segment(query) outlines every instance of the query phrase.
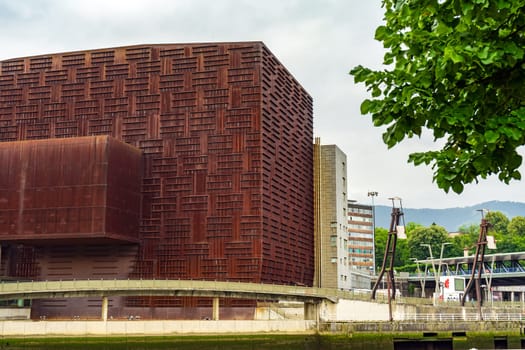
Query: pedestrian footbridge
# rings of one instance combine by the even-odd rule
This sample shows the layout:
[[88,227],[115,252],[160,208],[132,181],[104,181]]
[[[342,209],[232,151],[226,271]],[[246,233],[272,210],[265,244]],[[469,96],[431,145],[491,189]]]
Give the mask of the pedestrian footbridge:
[[262,300],[275,300],[296,301],[312,303],[317,303],[326,300],[335,302],[346,293],[333,289],[281,285],[235,282],[191,280],[105,280],[75,280],[6,282],[0,283],[0,300],[13,299],[29,299],[62,298],[104,296],[164,296],[238,298]]
[[74,280],[6,282],[0,283],[0,300],[93,297],[98,296],[102,298],[102,318],[107,319],[108,297],[115,296],[165,296],[188,297],[213,297],[213,319],[219,319],[219,298],[235,298],[250,299],[262,301],[267,300],[292,301],[305,302],[305,314],[312,319],[318,318],[317,305],[324,301],[337,303],[340,298],[344,298],[347,293],[334,289],[281,285],[218,281],[186,280],[105,280]]

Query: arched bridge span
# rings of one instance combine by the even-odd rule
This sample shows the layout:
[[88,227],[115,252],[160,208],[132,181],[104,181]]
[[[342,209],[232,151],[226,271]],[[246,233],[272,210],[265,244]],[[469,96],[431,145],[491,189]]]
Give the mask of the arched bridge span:
[[344,297],[344,292],[334,289],[280,285],[237,282],[190,280],[105,280],[77,280],[6,282],[0,283],[0,300],[13,299],[38,299],[57,298],[125,296],[177,296],[231,298],[239,298],[261,300],[274,300],[297,301],[308,303],[318,303],[325,300],[335,303],[339,298]]

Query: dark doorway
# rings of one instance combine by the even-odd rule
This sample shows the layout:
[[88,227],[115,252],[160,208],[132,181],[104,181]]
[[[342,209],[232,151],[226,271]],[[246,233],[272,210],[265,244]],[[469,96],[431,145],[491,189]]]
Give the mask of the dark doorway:
[[451,339],[446,339],[432,340],[426,339],[422,340],[408,339],[394,339],[394,350],[453,350],[453,343]]
[[[495,337],[494,340],[494,349],[508,349],[508,344],[507,337]],[[523,339],[522,342],[523,344]]]

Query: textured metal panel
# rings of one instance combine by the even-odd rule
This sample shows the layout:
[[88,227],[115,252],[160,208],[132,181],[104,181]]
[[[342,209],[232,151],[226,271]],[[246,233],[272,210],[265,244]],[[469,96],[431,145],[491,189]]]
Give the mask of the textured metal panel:
[[[138,257],[130,277],[159,278],[225,279],[242,281],[311,284],[313,276],[312,99],[261,42],[196,44],[139,46],[59,54],[0,61],[0,141],[9,141],[101,135],[108,135],[138,148],[143,152],[143,173]],[[173,305],[180,302],[169,298],[165,303],[140,299],[136,305]]]
[[138,228],[139,220],[141,167],[139,150],[105,136],[8,142],[0,143],[0,193],[0,241],[5,242],[45,243],[57,244],[57,239],[65,243],[70,241],[112,239],[134,242],[138,241]]
[[[262,206],[265,237],[263,248],[264,259],[262,277],[265,282],[291,283],[312,285],[314,273],[314,259],[313,236],[314,218],[313,191],[313,121],[310,117],[312,109],[312,100],[278,61],[267,49],[263,47],[262,60],[262,94],[263,98],[262,111],[262,156],[261,165],[263,169],[263,197]],[[284,231],[292,234],[283,235]]]
[[[84,279],[101,280],[126,279],[132,269],[138,248],[136,244],[132,245],[87,245],[81,245],[76,244],[72,245],[53,246],[49,245],[36,248],[35,253],[39,268],[38,277],[44,280],[63,280]],[[100,318],[101,298],[93,297],[91,298],[56,299],[46,299],[34,300],[32,304],[32,318],[38,318],[43,315],[49,318],[82,315],[83,318],[91,317],[96,319]],[[121,314],[125,300],[120,297],[111,297],[109,301],[110,308],[114,317]]]

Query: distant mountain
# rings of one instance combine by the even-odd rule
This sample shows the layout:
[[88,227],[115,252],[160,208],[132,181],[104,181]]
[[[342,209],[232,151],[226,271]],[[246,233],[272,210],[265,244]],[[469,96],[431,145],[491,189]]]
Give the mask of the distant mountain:
[[[510,220],[515,216],[525,216],[525,203],[505,201],[490,201],[467,207],[459,207],[443,209],[433,209],[425,208],[421,209],[407,208],[403,208],[404,218],[405,223],[414,222],[428,227],[434,223],[444,227],[450,232],[458,231],[459,227],[463,225],[479,224],[481,219],[480,209],[487,209],[490,211],[499,211],[506,215]],[[388,229],[390,226],[391,214],[392,208],[388,206],[376,205],[375,209],[376,219],[376,226]]]

